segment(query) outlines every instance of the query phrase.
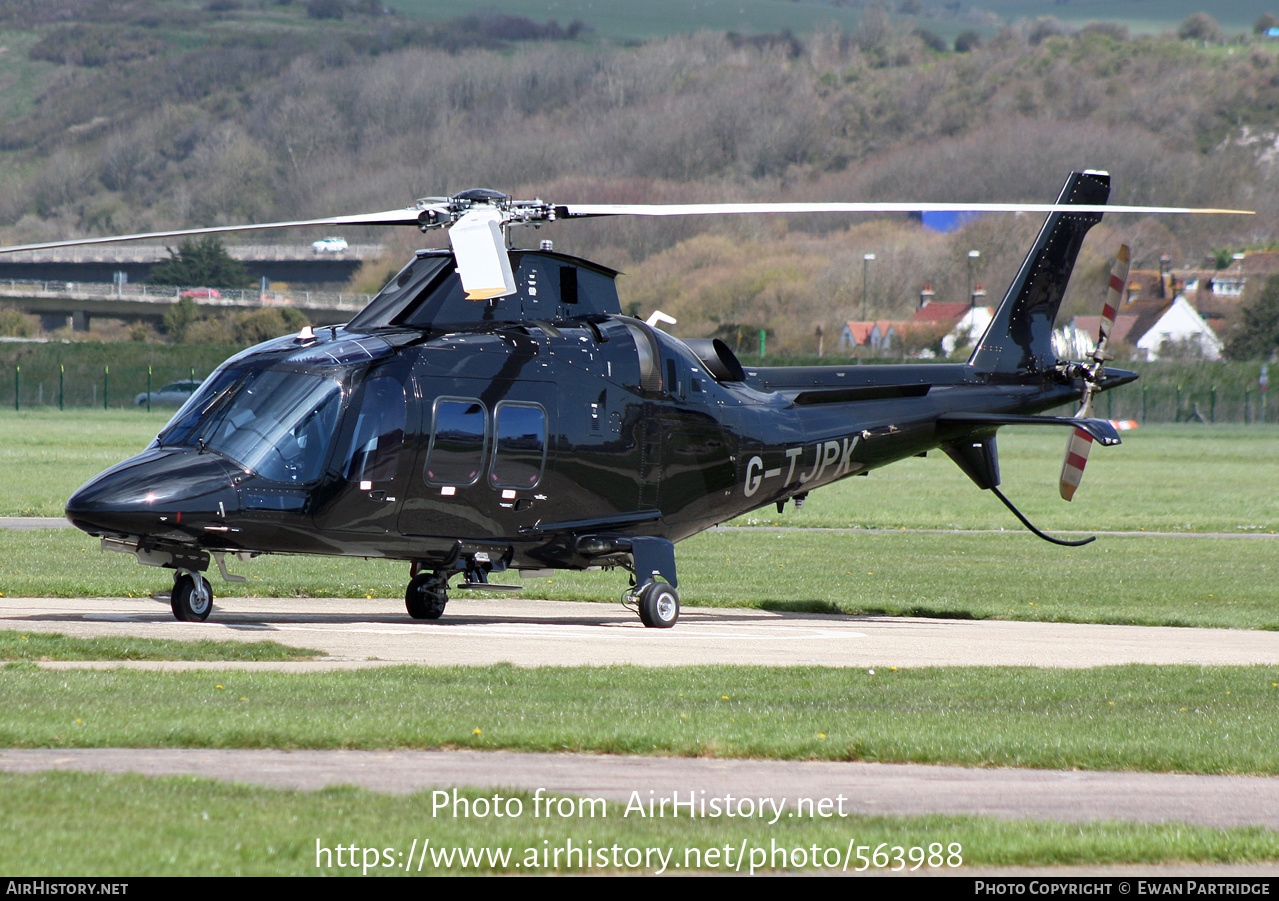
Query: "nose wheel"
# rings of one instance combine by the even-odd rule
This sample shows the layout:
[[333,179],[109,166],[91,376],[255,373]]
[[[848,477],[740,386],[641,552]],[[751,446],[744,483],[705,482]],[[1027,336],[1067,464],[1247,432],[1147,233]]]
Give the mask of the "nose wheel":
[[202,622],[208,619],[212,609],[212,593],[210,583],[196,572],[179,571],[175,578],[174,586],[171,595],[171,608],[176,619],[180,621]]
[[414,619],[436,620],[441,617],[445,609],[448,599],[447,591],[448,583],[447,577],[437,572],[419,574],[412,579],[407,589],[405,598],[407,612]]

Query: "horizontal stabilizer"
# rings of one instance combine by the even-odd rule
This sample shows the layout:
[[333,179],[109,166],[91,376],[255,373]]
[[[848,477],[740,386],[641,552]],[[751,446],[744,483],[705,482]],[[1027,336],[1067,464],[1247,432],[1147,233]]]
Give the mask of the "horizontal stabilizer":
[[1117,430],[1108,420],[1092,418],[1082,418],[1051,416],[1004,414],[958,413],[941,414],[938,419],[938,425],[956,425],[971,426],[975,428],[1015,425],[1038,425],[1061,426],[1081,429],[1104,446],[1114,446],[1122,443]]

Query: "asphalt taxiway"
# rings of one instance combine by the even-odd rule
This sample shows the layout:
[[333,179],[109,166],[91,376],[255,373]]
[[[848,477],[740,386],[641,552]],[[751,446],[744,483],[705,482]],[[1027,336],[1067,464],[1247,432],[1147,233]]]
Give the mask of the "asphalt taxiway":
[[182,623],[173,619],[167,602],[146,598],[0,598],[0,628],[48,631],[83,637],[114,635],[173,639],[268,640],[322,651],[322,661],[284,666],[302,668],[372,666],[394,663],[432,665],[485,665],[505,662],[523,666],[629,664],[651,666],[719,664],[856,667],[985,666],[1089,667],[1126,664],[1279,665],[1279,632],[1244,630],[824,615],[731,608],[685,608],[672,630],[644,629],[636,614],[618,604],[498,599],[453,599],[443,619],[427,622],[408,619],[401,601],[388,599],[218,598],[208,623]]

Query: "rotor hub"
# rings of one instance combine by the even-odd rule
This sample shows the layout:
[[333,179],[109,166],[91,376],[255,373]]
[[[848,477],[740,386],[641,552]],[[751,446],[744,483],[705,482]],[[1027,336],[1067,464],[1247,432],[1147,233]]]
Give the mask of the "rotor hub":
[[424,231],[432,228],[451,226],[470,213],[485,209],[494,210],[500,213],[500,226],[504,229],[511,225],[535,225],[556,220],[556,210],[554,206],[539,199],[528,201],[513,200],[510,195],[493,189],[476,188],[467,190],[446,198],[423,198],[417,202],[419,228]]
[[458,193],[451,198],[452,202],[460,206],[468,206],[476,204],[483,204],[500,207],[506,205],[511,199],[510,195],[491,189],[476,188]]

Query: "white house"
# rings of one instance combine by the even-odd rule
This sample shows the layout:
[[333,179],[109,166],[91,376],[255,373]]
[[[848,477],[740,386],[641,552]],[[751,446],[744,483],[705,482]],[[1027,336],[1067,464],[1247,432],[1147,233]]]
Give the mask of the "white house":
[[[984,332],[993,317],[993,311],[988,307],[959,302],[927,302],[916,311],[905,324],[906,329],[918,328],[933,329],[944,334],[940,341],[942,353],[947,356],[955,352],[957,347],[975,344]],[[933,352],[925,350],[919,356],[930,359]]]
[[[1140,301],[1124,305],[1116,317],[1110,340],[1111,345],[1127,343],[1144,352],[1147,360],[1157,360],[1167,344],[1198,350],[1196,355],[1205,360],[1221,359],[1223,342],[1182,294],[1171,301]],[[1061,332],[1058,343],[1065,355],[1076,359],[1090,353],[1099,332],[1100,316],[1076,316]]]
[[1158,359],[1162,347],[1168,342],[1198,348],[1198,354],[1203,360],[1221,360],[1223,343],[1213,330],[1186,299],[1184,295],[1178,295],[1172,303],[1134,343],[1138,348],[1146,351],[1148,360]]
[[942,346],[944,353],[948,356],[954,353],[957,346],[974,346],[984,333],[993,318],[993,312],[991,308],[986,306],[971,306],[964,314],[955,325],[951,332],[942,339]]

